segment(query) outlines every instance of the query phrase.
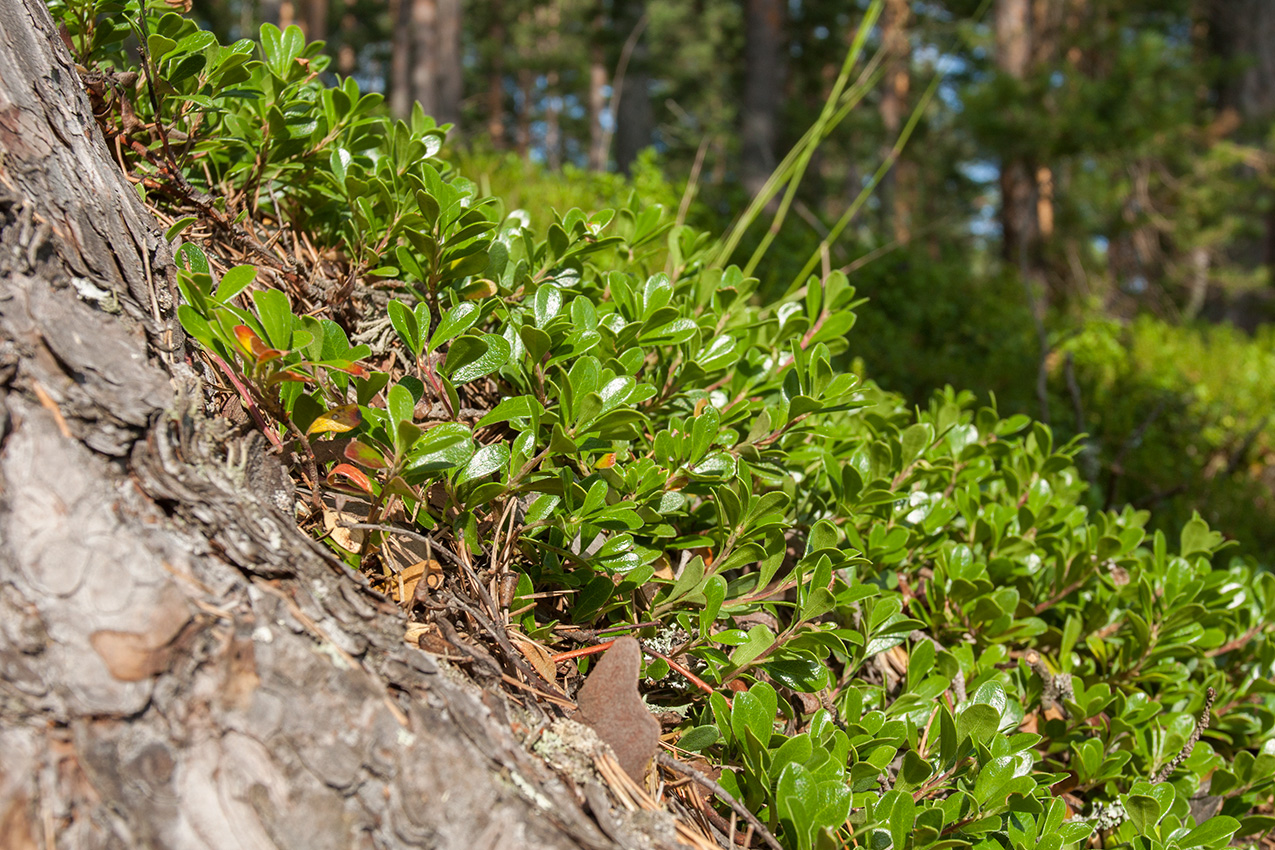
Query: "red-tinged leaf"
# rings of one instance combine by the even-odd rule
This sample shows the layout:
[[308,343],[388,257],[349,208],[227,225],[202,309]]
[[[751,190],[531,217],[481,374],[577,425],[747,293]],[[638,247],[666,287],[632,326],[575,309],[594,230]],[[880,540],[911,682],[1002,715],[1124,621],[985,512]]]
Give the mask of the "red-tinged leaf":
[[366,378],[371,374],[370,370],[359,364],[352,363],[347,366],[335,367],[330,367],[355,377]]
[[327,484],[332,487],[345,490],[355,490],[372,496],[374,492],[372,483],[362,471],[350,464],[342,463],[333,468],[327,475]]
[[344,455],[348,460],[370,469],[385,469],[388,465],[382,453],[373,447],[354,438],[345,448]]
[[254,354],[259,364],[264,364],[279,358],[283,356],[284,352],[277,349],[263,347],[258,351],[254,344]]
[[244,354],[255,357],[255,353],[258,347],[262,347],[262,343],[260,339],[253,330],[243,325],[238,325],[234,327],[234,332]]
[[273,376],[273,380],[277,382],[292,381],[305,383],[311,381],[311,377],[303,373],[294,371],[284,371]]
[[351,404],[337,407],[327,411],[316,418],[307,430],[307,435],[318,433],[342,433],[352,430],[362,422],[362,417],[357,405]]
[[607,469],[611,468],[615,465],[616,459],[614,452],[610,452],[603,455],[595,462],[594,467],[596,469]]

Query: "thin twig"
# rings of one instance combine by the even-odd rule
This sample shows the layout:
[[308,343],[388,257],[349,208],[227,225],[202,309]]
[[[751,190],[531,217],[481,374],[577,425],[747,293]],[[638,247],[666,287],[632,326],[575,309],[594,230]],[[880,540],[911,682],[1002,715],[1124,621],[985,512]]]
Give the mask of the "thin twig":
[[692,167],[679,207],[675,223],[676,227],[684,224],[691,205],[698,188],[700,174],[709,143],[714,139],[710,136],[705,136],[698,149]]
[[253,397],[245,385],[239,379],[233,370],[222,358],[211,352],[206,352],[210,358],[227,377],[239,394],[242,401],[255,422],[258,428],[273,444],[278,449],[282,448],[281,440],[267,424]]
[[1235,639],[1205,653],[1206,657],[1212,658],[1242,648],[1250,641],[1260,633],[1267,630],[1261,626],[1253,626],[1243,634]]
[[447,560],[455,566],[464,566],[458,556],[429,536],[412,530],[392,525],[372,523],[340,523],[339,527],[350,529],[373,530],[399,534],[429,545],[435,549]]
[[659,752],[656,757],[659,764],[690,779],[710,791],[729,806],[738,815],[746,821],[772,850],[784,850],[780,844],[761,821],[719,784],[692,767],[681,762],[664,752]]
[[521,655],[512,645],[503,629],[498,628],[478,611],[452,592],[446,599],[446,603],[459,608],[472,618],[492,636],[513,665],[531,681],[538,684],[545,690],[561,699],[566,697],[555,685],[545,680]]

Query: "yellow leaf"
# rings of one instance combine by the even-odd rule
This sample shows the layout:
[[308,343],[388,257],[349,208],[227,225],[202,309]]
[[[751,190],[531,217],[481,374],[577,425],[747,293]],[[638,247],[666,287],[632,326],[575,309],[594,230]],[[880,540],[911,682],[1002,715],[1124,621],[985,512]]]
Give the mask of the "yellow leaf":
[[313,421],[307,430],[307,435],[330,432],[339,433],[347,432],[358,426],[361,422],[361,415],[356,405],[351,404],[338,407],[323,413]]

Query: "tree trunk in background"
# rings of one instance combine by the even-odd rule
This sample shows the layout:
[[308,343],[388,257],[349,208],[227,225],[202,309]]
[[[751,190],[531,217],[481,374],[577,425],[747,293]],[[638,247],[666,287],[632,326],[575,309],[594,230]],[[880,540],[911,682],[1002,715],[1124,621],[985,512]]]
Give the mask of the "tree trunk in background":
[[[438,40],[440,31],[438,17],[440,0],[400,0],[410,3],[410,57],[409,62],[410,100],[420,104],[426,115],[435,116],[439,110],[438,95],[439,59]],[[400,117],[406,117],[412,108],[410,101],[407,105],[407,112],[399,113]]]
[[525,158],[529,156],[531,144],[531,127],[534,91],[534,75],[530,68],[524,67],[519,69],[518,74],[519,93],[520,95],[517,112],[517,134],[516,141],[518,153]]
[[411,51],[407,60],[410,98],[396,97],[393,104],[396,116],[405,117],[410,113],[413,101],[421,104],[423,111],[440,123],[459,123],[463,81],[460,44],[460,0],[397,0],[401,3],[410,3],[409,17],[410,27],[405,46]]
[[545,161],[550,168],[556,170],[561,166],[563,145],[560,122],[563,99],[559,86],[560,78],[558,67],[562,61],[561,48],[562,7],[561,0],[552,0],[543,8],[542,27],[542,43],[539,47],[551,66],[545,73],[545,126],[544,147]]
[[[1206,10],[1210,41],[1216,56],[1231,65],[1233,71],[1221,80],[1218,87],[1218,99],[1221,109],[1234,109],[1243,120],[1240,137],[1264,146],[1269,138],[1270,122],[1275,116],[1275,4],[1267,0],[1209,0]],[[1265,229],[1261,257],[1268,270],[1268,282],[1275,287],[1275,198],[1271,198],[1264,222]]]
[[[1016,268],[1034,323],[1038,346],[1036,393],[1040,417],[1047,425],[1050,421],[1048,390],[1048,356],[1050,351],[1045,320],[1047,310],[1046,287],[1038,262],[1037,248],[1038,232],[1036,194],[1038,173],[1020,153],[1002,157],[1000,178],[1001,194],[1001,217],[1004,259]],[[1024,80],[1031,66],[1032,36],[1031,0],[997,0],[995,18],[996,62],[999,71],[1015,80]]]
[[303,0],[301,17],[298,22],[309,41],[320,40],[326,40],[328,36],[328,0]]
[[1208,7],[1211,36],[1218,56],[1231,62],[1236,73],[1230,74],[1219,88],[1220,106],[1234,108],[1247,120],[1263,120],[1275,115],[1275,6],[1266,0],[1211,0]]
[[[1056,61],[1069,10],[1073,15],[1077,10],[1055,0],[1035,0],[1031,16],[1030,46],[1033,66],[1038,69],[1049,66]],[[1037,163],[1034,172],[1035,222],[1038,239],[1042,244],[1049,240],[1053,232],[1054,218],[1054,172],[1048,164]],[[1046,105],[1048,109],[1056,107],[1051,96]]]
[[[908,100],[910,85],[910,48],[908,33],[910,10],[908,0],[887,0],[882,16],[883,46],[889,52],[880,106],[881,117],[886,134],[882,156],[887,157],[900,132],[909,107]],[[916,186],[916,165],[905,149],[893,166],[887,173],[881,186],[884,202],[889,211],[891,227],[895,241],[903,245],[910,241]]]
[[[1001,213],[1004,259],[1025,271],[1035,231],[1034,175],[1026,162],[1018,157],[1011,157],[1002,162],[1000,180],[1002,200]],[[1001,72],[1017,80],[1025,79],[1031,60],[1031,41],[1030,0],[997,0],[995,16],[996,62]]]
[[[618,85],[616,115],[615,157],[617,168],[621,173],[628,174],[638,154],[652,143],[654,134],[654,116],[649,91],[649,52],[645,30],[643,30],[636,41],[621,79],[612,85]],[[618,0],[616,17],[621,33],[631,33],[642,24],[645,11],[645,0]]]
[[459,127],[461,119],[461,107],[463,98],[464,80],[461,39],[462,35],[462,0],[437,0],[438,8],[438,59],[436,65],[437,78],[436,109],[434,116],[439,123],[449,123]]
[[340,38],[336,56],[337,71],[344,77],[352,76],[358,69],[358,57],[356,49],[350,41],[350,34],[354,32],[358,24],[355,8],[355,0],[343,0],[339,34]]
[[389,84],[389,104],[392,114],[401,119],[410,115],[412,102],[411,75],[411,23],[412,0],[389,0],[389,13],[392,27]]
[[[249,19],[244,29],[245,33],[255,34],[260,24],[268,22],[278,26],[281,14],[281,0],[261,0],[259,7],[259,20]],[[251,16],[250,4],[245,3],[246,14]]]
[[[199,381],[183,357],[168,244],[104,145],[70,59],[41,0],[0,2],[0,142],[4,179],[0,184],[0,430],[0,843],[6,850],[130,848],[304,847],[313,850],[382,847],[476,848],[480,847],[617,848],[582,809],[583,795],[526,751],[510,729],[542,722],[514,711],[497,689],[482,691],[405,641],[403,613],[296,528],[295,520],[277,506],[283,470],[255,435],[243,438],[224,422],[206,419]],[[147,338],[177,353],[159,361],[148,353]],[[96,309],[89,300],[105,289],[112,312]],[[602,811],[602,823],[618,823],[617,813]],[[672,834],[665,821],[651,835]]]
[[560,110],[562,98],[558,90],[559,75],[557,70],[546,72],[545,125],[545,134],[544,143],[546,164],[553,170],[559,169],[562,163],[562,143],[560,123]]
[[590,52],[588,103],[590,120],[589,168],[596,171],[605,171],[608,163],[607,149],[607,136],[603,123],[606,106],[605,88],[608,81],[605,46],[603,40],[606,29],[606,21],[603,10],[599,4],[592,28],[592,41]]
[[775,167],[779,111],[782,95],[785,0],[746,0],[745,17],[745,76],[742,108],[741,137],[742,151],[741,160],[742,182],[749,193],[754,195],[760,190]]
[[487,113],[487,132],[492,145],[497,150],[504,150],[507,146],[505,118],[504,74],[505,70],[504,56],[507,34],[503,16],[503,3],[499,0],[492,0],[490,7],[491,22],[488,35],[491,42],[496,48],[488,58],[486,107]]

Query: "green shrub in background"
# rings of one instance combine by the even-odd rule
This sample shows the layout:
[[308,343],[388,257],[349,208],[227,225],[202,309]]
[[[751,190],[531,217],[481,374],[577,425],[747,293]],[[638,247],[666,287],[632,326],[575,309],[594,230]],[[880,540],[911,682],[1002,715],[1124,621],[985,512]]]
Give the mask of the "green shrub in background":
[[[1084,503],[1098,509],[1128,504],[1155,509],[1151,526],[1172,534],[1198,512],[1240,545],[1240,551],[1268,565],[1275,547],[1275,531],[1270,524],[1275,478],[1271,411],[1275,409],[1275,335],[1266,327],[1250,336],[1228,325],[1175,325],[1145,314],[1125,323],[1093,316],[1051,336],[1047,368],[1049,408],[1054,429],[1064,438],[1087,434],[1080,468],[1092,486]],[[1039,346],[1019,283],[1008,276],[978,279],[958,262],[936,262],[918,251],[892,253],[866,266],[854,276],[860,293],[870,299],[848,348],[866,374],[922,404],[935,386],[949,385],[972,389],[982,398],[995,397],[1000,410],[1040,415],[1036,392]]]
[[[1222,538],[1196,517],[1171,534],[1147,532],[1147,512],[1094,512],[1082,504],[1088,485],[1073,463],[1080,444],[1058,445],[1046,426],[978,404],[970,393],[945,390],[919,410],[841,368],[854,335],[855,286],[835,271],[778,300],[756,297],[761,281],[713,264],[714,239],[673,222],[666,195],[656,205],[637,191],[615,209],[572,208],[531,216],[484,195],[441,156],[442,131],[424,116],[393,123],[351,80],[329,89],[316,80],[325,59],[293,29],[261,28],[261,42],[222,46],[159,3],[131,24],[120,5],[72,0],[56,5],[92,74],[127,68],[118,40],[132,29],[149,45],[147,75],[111,87],[160,131],[105,123],[147,149],[129,163],[175,222],[169,235],[204,232],[179,248],[182,324],[237,387],[271,439],[301,456],[300,471],[317,493],[353,492],[367,522],[416,530],[473,565],[480,586],[508,581],[511,593],[489,613],[522,637],[557,649],[573,628],[633,630],[654,653],[644,672],[648,702],[667,711],[678,745],[721,767],[720,781],[791,848],[1106,847],[1219,848],[1275,827],[1275,579],[1248,560],[1225,557]],[[272,222],[307,241],[352,284],[317,300],[305,274],[268,253],[227,269],[230,247]],[[333,547],[355,570],[395,570],[386,532],[369,531],[361,548]],[[380,319],[387,333],[353,345],[350,337]],[[148,76],[158,96],[158,117],[144,94]]]
[[1275,409],[1275,336],[1267,326],[1251,337],[1230,326],[1175,326],[1144,316],[1124,326],[1109,322],[1092,322],[1059,349],[1072,354],[1089,432],[1103,466],[1095,484],[1105,504],[1133,503],[1156,509],[1158,527],[1180,526],[1196,509],[1241,544],[1242,549],[1269,564],[1275,541],[1270,519],[1275,506],[1275,454],[1271,453],[1275,427],[1270,415]]
[[631,195],[641,197],[646,206],[659,205],[674,215],[682,199],[682,189],[669,182],[662,172],[653,150],[644,151],[632,164],[629,176],[581,169],[569,163],[555,171],[542,164],[531,162],[515,153],[497,153],[475,144],[455,153],[452,161],[456,168],[478,184],[483,195],[500,198],[510,209],[522,209],[535,221],[549,220],[555,210],[619,208],[626,205]]
[[976,390],[983,398],[995,397],[1001,409],[1017,412],[1039,411],[1034,390],[1040,348],[1020,284],[1009,275],[980,277],[972,273],[961,253],[949,248],[937,262],[920,248],[897,250],[865,265],[854,275],[859,290],[869,301],[851,342],[850,352],[862,360],[863,368],[881,383],[922,404],[936,387],[948,385]]

